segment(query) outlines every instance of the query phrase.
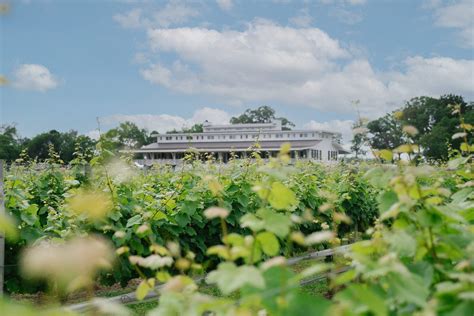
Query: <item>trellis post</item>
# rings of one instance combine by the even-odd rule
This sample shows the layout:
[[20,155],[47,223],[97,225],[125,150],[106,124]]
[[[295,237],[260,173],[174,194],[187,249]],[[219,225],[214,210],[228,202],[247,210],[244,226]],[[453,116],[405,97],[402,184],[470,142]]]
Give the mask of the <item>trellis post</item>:
[[[0,297],[4,296],[3,295],[4,283],[4,276],[5,270],[4,266],[5,262],[5,235],[3,231],[0,231]],[[4,161],[0,159],[0,217],[4,216],[5,214],[4,201],[4,195],[3,191],[4,187],[3,182],[3,178]]]

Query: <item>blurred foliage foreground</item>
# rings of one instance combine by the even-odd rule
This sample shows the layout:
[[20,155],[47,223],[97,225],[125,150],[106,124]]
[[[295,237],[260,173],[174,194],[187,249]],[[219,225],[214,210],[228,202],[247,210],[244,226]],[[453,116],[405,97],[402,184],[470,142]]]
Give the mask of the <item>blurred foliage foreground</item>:
[[[6,232],[6,289],[10,292],[34,292],[40,290],[48,293],[48,303],[41,307],[29,307],[7,300],[0,301],[0,315],[70,314],[58,305],[69,294],[81,290],[90,294],[94,307],[90,314],[127,315],[127,308],[92,296],[95,284],[125,283],[134,277],[142,279],[136,290],[137,299],[142,299],[161,282],[159,304],[149,315],[472,315],[474,310],[474,220],[471,125],[462,123],[462,144],[458,150],[453,150],[448,164],[433,166],[420,163],[417,167],[408,160],[392,161],[394,152],[410,155],[417,150],[413,143],[403,144],[396,151],[382,150],[374,153],[380,162],[371,164],[325,166],[311,163],[288,164],[289,146],[282,146],[279,157],[266,162],[260,159],[257,148],[251,159],[232,161],[225,166],[212,161],[198,162],[190,152],[181,168],[158,167],[149,171],[137,170],[126,160],[116,158],[98,145],[98,154],[89,164],[78,155],[68,170],[60,168],[53,151],[43,169],[24,159],[9,167],[5,181],[5,203],[7,216],[0,218],[0,228]],[[355,240],[346,256],[350,269],[338,275],[336,263],[319,261],[297,272],[286,267],[287,258],[308,250],[331,248]],[[329,294],[318,298],[300,290],[300,280],[322,273],[328,274]],[[204,282],[217,287],[220,295],[214,296],[199,292],[195,277],[206,273]]]

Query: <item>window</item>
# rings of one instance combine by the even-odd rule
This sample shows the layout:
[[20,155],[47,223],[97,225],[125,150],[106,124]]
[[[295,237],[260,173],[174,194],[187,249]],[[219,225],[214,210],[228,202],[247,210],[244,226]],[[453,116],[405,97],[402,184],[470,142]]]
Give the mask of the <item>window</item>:
[[210,135],[211,136],[207,136],[207,139],[214,139],[214,136]]
[[186,138],[187,140],[191,140],[194,138],[191,136],[187,136]]

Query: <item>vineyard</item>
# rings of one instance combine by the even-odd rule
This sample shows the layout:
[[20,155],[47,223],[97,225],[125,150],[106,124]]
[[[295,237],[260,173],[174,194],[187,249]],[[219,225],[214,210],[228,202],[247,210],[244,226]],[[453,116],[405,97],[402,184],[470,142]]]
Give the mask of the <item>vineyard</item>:
[[[84,293],[82,301],[88,301],[84,314],[127,315],[132,311],[113,300],[94,297],[98,287],[135,284],[133,297],[140,301],[152,297],[158,302],[148,312],[152,315],[470,315],[474,309],[474,202],[471,150],[466,138],[459,151],[454,150],[448,164],[430,165],[414,160],[392,161],[395,153],[385,150],[376,153],[377,160],[369,163],[326,165],[309,162],[290,163],[288,146],[283,146],[278,157],[263,161],[257,150],[247,159],[235,159],[223,165],[211,159],[201,162],[190,153],[179,167],[159,166],[146,170],[136,168],[129,157],[120,157],[98,146],[98,153],[90,160],[78,151],[72,163],[65,168],[52,148],[48,160],[41,164],[24,157],[8,167],[4,177],[4,203],[7,215],[0,217],[0,227],[6,234],[4,288],[12,298],[0,301],[1,315],[39,315],[38,307],[19,299],[29,293],[43,293],[38,303],[45,315],[78,313],[70,304],[70,297],[77,293]],[[296,269],[291,266],[297,259],[328,249],[329,255],[320,260],[310,260]],[[324,284],[321,293],[307,292],[300,286],[309,280]],[[397,150],[410,156],[417,147],[408,143]],[[465,123],[465,138],[472,127]]]

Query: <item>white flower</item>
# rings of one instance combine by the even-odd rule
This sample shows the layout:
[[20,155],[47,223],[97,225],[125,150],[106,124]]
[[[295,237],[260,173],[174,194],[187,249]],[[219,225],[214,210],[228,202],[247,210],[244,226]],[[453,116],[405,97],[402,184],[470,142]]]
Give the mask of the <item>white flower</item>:
[[307,245],[311,245],[319,243],[330,240],[331,239],[334,237],[334,233],[331,231],[319,231],[321,232],[316,232],[311,234],[306,237],[305,241]]
[[209,219],[218,218],[225,218],[229,215],[229,211],[223,208],[217,207],[213,207],[206,209],[204,212],[205,217]]

